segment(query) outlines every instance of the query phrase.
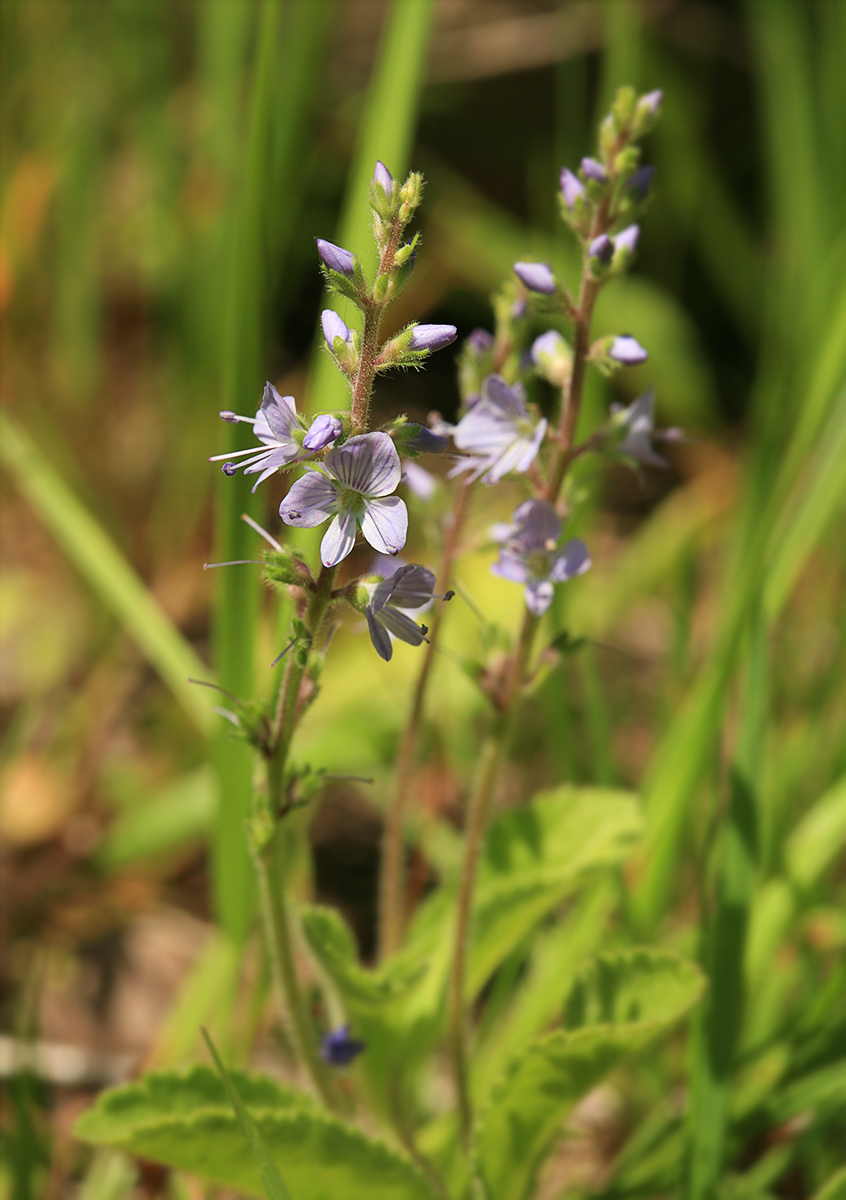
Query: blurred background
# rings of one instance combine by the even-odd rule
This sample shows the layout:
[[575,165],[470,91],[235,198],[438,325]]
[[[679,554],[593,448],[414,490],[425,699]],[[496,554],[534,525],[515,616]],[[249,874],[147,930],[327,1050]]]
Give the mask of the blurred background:
[[[38,1066],[3,1102],[8,1133],[0,1195],[60,1197],[78,1165],[68,1127],[92,1088],[123,1077],[141,1061],[174,1061],[195,1045],[180,1015],[188,981],[213,1009],[208,979],[229,979],[241,1045],[250,1045],[260,1016],[242,979],[253,972],[250,885],[241,856],[220,851],[244,810],[218,816],[221,779],[244,792],[244,753],[217,731],[213,695],[184,682],[197,673],[236,691],[268,688],[282,633],[249,567],[227,584],[203,562],[258,553],[257,538],[231,532],[243,507],[278,534],[276,481],[255,496],[204,460],[228,446],[218,410],[254,413],[265,377],[307,409],[339,404],[315,338],[323,294],[314,238],[366,246],[358,177],[381,155],[395,175],[414,167],[427,177],[417,267],[391,318],[492,328],[491,297],[519,257],[551,260],[566,274],[575,260],[556,209],[558,172],[592,151],[597,123],[621,83],[664,91],[664,118],[644,149],[657,171],[632,278],[608,290],[596,331],[632,333],[651,350],[649,364],[592,386],[585,425],[655,384],[660,425],[682,425],[691,439],[674,450],[672,470],[639,479],[616,467],[584,479],[597,507],[578,519],[596,566],[555,619],[591,644],[551,673],[533,698],[514,766],[536,783],[566,780],[649,788],[676,831],[657,856],[679,853],[653,913],[674,929],[694,920],[724,764],[743,706],[735,689],[748,613],[762,606],[770,651],[763,879],[782,871],[784,841],[802,813],[846,772],[842,541],[846,298],[846,6],[837,0],[404,0],[5,0],[0,8],[0,299],[2,424],[0,634],[0,1075],[11,1077],[22,1040],[38,1044]],[[338,783],[316,803],[311,835],[316,892],[349,915],[366,957],[371,951],[380,817],[415,654],[404,646],[383,665],[352,621],[336,638],[324,696],[302,730],[301,754],[315,765],[375,778],[370,788]],[[418,787],[421,811],[454,822],[473,766],[484,703],[461,670],[444,658],[437,685],[445,698],[426,730]],[[812,948],[825,966],[846,943],[837,837],[789,931],[791,962]],[[425,371],[379,381],[378,416],[457,411],[456,346],[435,355]],[[471,554],[462,581],[489,620],[510,627],[522,603],[518,588],[488,576],[490,553]],[[462,608],[444,635],[453,654],[480,654],[473,614]],[[520,491],[508,488],[473,511],[476,532],[509,512]],[[788,963],[784,995],[799,1006],[822,976],[795,977]],[[372,138],[380,120],[395,161]],[[416,552],[428,553],[422,514]],[[35,1185],[24,1161],[44,1164]]]

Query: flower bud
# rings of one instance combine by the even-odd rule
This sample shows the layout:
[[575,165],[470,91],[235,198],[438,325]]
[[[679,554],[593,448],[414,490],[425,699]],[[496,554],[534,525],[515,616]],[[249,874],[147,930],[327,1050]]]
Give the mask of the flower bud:
[[349,278],[354,277],[357,258],[350,252],[328,241],[318,238],[316,242],[319,255],[325,267]]
[[547,295],[553,295],[556,290],[556,281],[549,265],[544,263],[533,263],[517,262],[513,268],[515,273],[528,290]]
[[648,359],[648,353],[637,341],[633,336],[626,334],[615,337],[608,351],[608,357],[617,362],[627,366],[640,365]]
[[584,157],[581,162],[581,169],[587,179],[600,184],[605,184],[608,180],[607,172],[604,166],[596,159],[589,157]]
[[604,266],[608,264],[613,256],[614,252],[614,244],[609,236],[605,234],[601,234],[590,242],[588,253],[590,258],[596,259],[599,265]]
[[636,249],[639,237],[639,226],[636,224],[632,224],[616,235],[613,240],[615,251],[618,253],[623,250],[626,254],[632,254]]
[[663,95],[662,90],[655,90],[639,97],[636,106],[632,126],[632,137],[639,138],[651,130],[660,116],[660,108]]
[[410,453],[414,454],[427,453],[442,453],[448,446],[448,439],[434,432],[425,426],[414,422],[409,422],[402,426],[395,437],[395,443],[402,443],[399,447],[400,453]]
[[549,330],[534,341],[530,351],[532,361],[542,377],[559,387],[564,385],[570,376],[572,363],[572,350],[560,333],[556,330]]
[[303,448],[316,452],[323,449],[335,441],[341,434],[343,427],[340,419],[330,414],[321,414],[313,420],[303,440]]
[[585,196],[585,189],[583,184],[568,168],[564,167],[561,172],[560,181],[560,185],[563,198],[565,204],[569,210],[574,211],[577,200]]
[[631,192],[636,203],[642,203],[648,195],[655,172],[655,166],[647,165],[634,172],[626,183],[626,189]]
[[480,328],[476,328],[468,336],[465,342],[465,347],[468,354],[475,358],[480,358],[489,352],[493,348],[495,340],[492,334],[487,330]]
[[385,165],[378,159],[374,171],[373,182],[381,187],[387,197],[391,198],[393,194],[395,186],[395,181]]
[[345,344],[352,344],[352,333],[341,317],[331,309],[325,309],[321,314],[321,324],[324,336],[328,346],[332,348],[336,338],[340,337]]
[[413,327],[411,339],[410,349],[418,351],[435,351],[444,347],[454,341],[457,336],[457,328],[452,325],[421,324]]

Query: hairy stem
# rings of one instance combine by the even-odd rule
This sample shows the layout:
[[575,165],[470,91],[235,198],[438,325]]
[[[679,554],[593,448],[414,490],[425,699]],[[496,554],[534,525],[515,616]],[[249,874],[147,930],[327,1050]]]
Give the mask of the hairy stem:
[[[408,720],[403,734],[397,759],[395,784],[383,831],[380,878],[379,919],[379,955],[384,958],[395,952],[401,944],[405,920],[404,818],[428,686],[434,661],[443,609],[439,605],[432,613],[429,636],[414,691]],[[464,479],[456,490],[451,523],[444,547],[438,584],[446,591],[450,588],[453,568],[469,498],[469,484]]]

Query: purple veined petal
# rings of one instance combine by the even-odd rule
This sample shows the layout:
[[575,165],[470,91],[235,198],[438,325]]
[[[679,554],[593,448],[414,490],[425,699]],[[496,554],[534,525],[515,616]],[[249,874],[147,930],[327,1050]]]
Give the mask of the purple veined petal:
[[[540,439],[534,444],[536,439],[525,436],[515,438],[493,463],[483,478],[484,483],[490,485],[498,483],[503,477],[513,470],[519,473],[526,470],[536,455]],[[546,426],[543,423],[543,428],[539,427],[542,436]],[[526,466],[522,466],[525,460]]]
[[303,440],[304,448],[315,452],[323,449],[337,439],[341,434],[343,427],[340,419],[329,414],[321,414],[315,418]]
[[260,484],[273,475],[277,473],[280,465],[287,465],[287,460],[282,459],[282,462],[274,461],[277,457],[276,453],[265,457],[263,464],[258,464],[245,468],[244,475],[255,473],[261,471],[258,478],[251,489],[251,495],[255,493]]
[[615,338],[608,352],[610,358],[624,365],[640,365],[648,359],[648,353],[632,335],[620,335]]
[[481,476],[492,464],[495,460],[495,456],[481,457],[471,455],[459,459],[451,469],[447,472],[446,479],[451,480],[464,474],[468,474],[468,482],[473,482]]
[[538,454],[542,442],[548,426],[548,422],[546,418],[542,418],[539,422],[530,440],[527,442],[525,450],[521,458],[519,459],[515,468],[518,473],[525,473]]
[[423,628],[416,624],[409,616],[392,608],[385,608],[378,615],[378,621],[388,629],[391,634],[410,645],[419,645],[427,639]]
[[412,350],[422,350],[435,351],[452,343],[457,338],[457,328],[452,325],[422,324],[414,326],[410,344]]
[[374,172],[373,181],[381,186],[387,196],[391,197],[393,194],[395,183],[394,179],[385,165],[381,160],[377,160]]
[[338,511],[339,501],[337,490],[331,480],[320,471],[311,471],[295,481],[279,508],[279,513],[283,521],[290,526],[308,528],[315,527],[331,517]]
[[339,337],[346,343],[350,343],[352,335],[350,330],[339,314],[330,309],[326,309],[321,312],[321,325],[325,340],[331,350],[335,338]]
[[513,442],[515,436],[514,427],[514,419],[491,405],[483,397],[459,422],[453,433],[453,439],[457,448],[471,451],[486,455],[490,454],[497,455]]
[[516,262],[513,266],[514,271],[525,287],[532,291],[547,295],[553,295],[556,290],[556,282],[551,269],[547,263],[540,263]]
[[402,472],[399,456],[392,440],[385,432],[375,432],[352,437],[341,447],[329,452],[324,461],[325,469],[344,486],[359,491],[362,495],[378,497],[390,495],[398,486]]
[[607,264],[612,258],[614,251],[614,244],[609,236],[605,234],[601,234],[590,242],[588,250],[589,257],[595,258],[602,264]]
[[567,207],[572,211],[578,198],[585,196],[585,190],[584,186],[581,182],[568,168],[564,167],[561,172],[560,181],[560,185],[564,201]]
[[583,574],[591,567],[590,555],[584,542],[577,538],[569,541],[555,554],[548,577],[554,582],[564,582]]
[[518,506],[513,515],[514,527],[517,539],[528,546],[544,546],[548,541],[557,542],[562,530],[562,520],[551,504],[539,499],[530,499]]
[[393,653],[393,647],[389,636],[386,630],[376,619],[369,604],[365,610],[371,642],[379,655],[386,661],[390,661]]
[[402,480],[413,494],[423,501],[429,501],[436,490],[437,482],[434,476],[414,461],[406,461],[403,465],[403,473]]
[[356,259],[352,253],[328,241],[317,238],[316,243],[319,255],[326,267],[348,277],[352,277],[355,273]]
[[551,605],[554,593],[553,584],[547,580],[529,582],[525,587],[524,596],[527,607],[532,614],[537,617],[542,617]]
[[[392,585],[387,601],[392,606],[404,609],[415,609],[423,607],[431,602],[436,582],[434,572],[418,564],[412,564],[397,571],[391,579],[385,582]],[[385,585],[377,585],[376,592]],[[375,608],[375,592],[373,603]]]
[[589,157],[584,157],[581,161],[581,168],[586,178],[601,184],[607,183],[608,178],[607,171],[603,165],[596,159]]
[[637,246],[640,230],[638,224],[632,224],[614,236],[613,242],[615,250],[624,250],[633,253]]
[[270,382],[266,382],[260,409],[256,416],[254,430],[257,436],[263,437],[260,427],[262,417],[266,423],[270,434],[279,441],[288,439],[294,429],[299,428],[295,402],[292,396],[281,396]]
[[350,507],[337,512],[323,537],[320,548],[321,560],[325,567],[334,567],[350,554],[354,546],[357,529],[357,521]]
[[364,537],[373,548],[379,552],[392,555],[398,553],[405,544],[408,526],[408,514],[406,505],[399,497],[389,496],[385,498],[376,498],[365,501],[365,509],[361,519],[361,527]]
[[511,582],[526,584],[530,577],[529,571],[521,555],[512,551],[506,547],[501,550],[499,559],[490,568],[491,572]]
[[512,420],[526,419],[525,390],[519,381],[510,387],[499,374],[492,374],[483,380],[483,402],[495,407],[498,411]]

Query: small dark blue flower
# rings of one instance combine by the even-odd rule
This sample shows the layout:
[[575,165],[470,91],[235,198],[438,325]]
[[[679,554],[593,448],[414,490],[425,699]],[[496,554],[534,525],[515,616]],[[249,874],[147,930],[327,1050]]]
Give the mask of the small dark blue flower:
[[345,1025],[325,1034],[322,1039],[320,1051],[321,1057],[327,1064],[333,1067],[346,1067],[360,1054],[365,1050],[366,1046],[364,1042],[351,1037],[349,1026]]

